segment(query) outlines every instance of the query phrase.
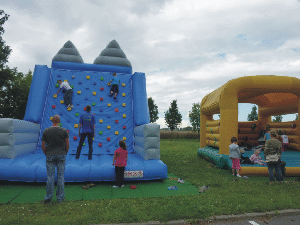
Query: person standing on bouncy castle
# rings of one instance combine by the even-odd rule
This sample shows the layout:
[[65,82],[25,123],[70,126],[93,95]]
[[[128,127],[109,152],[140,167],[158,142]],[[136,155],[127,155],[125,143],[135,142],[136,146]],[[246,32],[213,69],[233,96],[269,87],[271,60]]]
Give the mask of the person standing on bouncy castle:
[[119,148],[115,150],[113,160],[113,165],[115,165],[116,179],[116,185],[112,187],[117,188],[124,187],[124,172],[125,168],[127,165],[128,153],[126,144],[124,140],[120,140],[119,143]]
[[244,150],[240,150],[239,146],[237,144],[237,139],[236,137],[232,137],[231,140],[232,145],[229,145],[229,158],[231,158],[232,162],[232,172],[235,177],[235,170],[237,174],[237,177],[242,177],[239,174],[239,172],[241,168],[240,163],[241,153],[244,153]]
[[57,80],[57,83],[60,84],[60,87],[57,93],[57,94],[59,93],[61,89],[63,89],[62,91],[64,94],[64,102],[68,109],[69,108],[73,108],[72,100],[73,90],[68,82],[62,82],[62,80]]
[[116,73],[113,73],[113,77],[111,81],[108,83],[112,85],[111,87],[111,91],[109,92],[111,92],[109,96],[112,97],[114,94],[114,98],[116,101],[116,97],[119,91],[118,88],[120,82],[120,78],[118,77]]
[[69,137],[68,133],[66,129],[59,126],[60,120],[60,115],[55,115],[52,119],[53,126],[45,129],[42,136],[42,149],[46,157],[47,177],[46,190],[46,194],[45,199],[41,202],[45,204],[50,203],[53,197],[54,185],[55,167],[57,167],[57,188],[56,192],[57,202],[60,203],[65,200],[64,185],[64,173],[65,169],[66,155],[69,150]]
[[[87,106],[86,107],[86,113],[80,116],[79,125],[79,132],[80,140],[79,144],[77,148],[76,157],[76,159],[79,159],[81,152],[81,148],[82,150],[83,143],[86,137],[88,137],[89,150],[88,159],[88,160],[92,160],[93,146],[93,139],[95,135],[95,118],[93,114],[91,112],[91,106],[89,105]],[[80,134],[80,130],[82,126],[82,131]]]

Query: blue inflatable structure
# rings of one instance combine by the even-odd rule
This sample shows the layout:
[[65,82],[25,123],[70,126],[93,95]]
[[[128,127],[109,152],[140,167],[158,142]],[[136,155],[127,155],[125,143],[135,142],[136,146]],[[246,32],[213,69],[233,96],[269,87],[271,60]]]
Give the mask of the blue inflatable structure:
[[[44,65],[36,65],[33,76],[24,120],[0,119],[0,180],[36,182],[47,182],[45,157],[41,148],[41,139],[43,130],[53,125],[51,120],[54,115],[61,115],[61,126],[69,131],[70,149],[67,155],[65,178],[65,182],[102,181],[115,181],[115,172],[112,164],[114,151],[118,146],[119,139],[126,140],[129,154],[128,159],[128,164],[125,169],[125,180],[150,180],[167,178],[167,167],[160,159],[160,125],[150,123],[146,91],[146,78],[144,73],[132,73],[131,64],[117,42],[113,39],[95,60],[93,64],[85,64],[73,43],[68,41],[52,60],[52,69]],[[75,160],[75,154],[79,141],[78,132],[79,118],[87,105],[92,105],[92,112],[96,119],[96,133],[93,145],[93,159],[88,161],[88,144],[86,140],[82,150],[80,160]],[[65,95],[61,92],[56,96],[59,87],[57,80],[67,81],[73,88],[73,96],[72,101],[75,108],[67,108],[63,101]],[[109,82],[112,78],[114,71],[120,78],[119,92],[115,101],[110,95],[110,86]]]

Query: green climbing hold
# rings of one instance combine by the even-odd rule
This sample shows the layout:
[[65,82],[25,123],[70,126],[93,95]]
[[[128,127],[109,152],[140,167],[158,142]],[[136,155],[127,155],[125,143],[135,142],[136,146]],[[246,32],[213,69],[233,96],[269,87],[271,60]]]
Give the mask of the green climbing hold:
[[74,115],[78,117],[79,115],[79,113],[77,113]]
[[95,106],[96,104],[97,103],[92,103],[92,106]]
[[55,85],[56,89],[57,88],[60,86],[57,82]]
[[102,81],[105,79],[102,77],[99,79]]
[[99,135],[102,135],[104,133],[101,131],[99,131]]

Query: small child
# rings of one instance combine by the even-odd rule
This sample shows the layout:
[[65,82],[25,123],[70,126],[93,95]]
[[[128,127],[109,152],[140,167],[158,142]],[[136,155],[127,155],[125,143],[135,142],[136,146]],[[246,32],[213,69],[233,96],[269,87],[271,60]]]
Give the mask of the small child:
[[232,172],[235,177],[235,170],[237,173],[237,177],[242,177],[239,175],[239,171],[241,168],[240,163],[241,153],[244,153],[244,150],[240,150],[238,145],[237,144],[237,139],[236,137],[232,137],[231,140],[232,145],[229,145],[229,157],[231,158],[232,162]]
[[125,166],[127,166],[128,153],[126,144],[124,140],[120,140],[119,143],[119,148],[115,150],[113,160],[113,165],[115,165],[116,179],[116,185],[112,186],[115,188],[124,187],[124,174]]
[[111,91],[110,96],[111,98],[114,94],[114,98],[116,101],[116,97],[119,91],[118,88],[120,82],[120,78],[118,77],[116,73],[113,73],[113,77],[111,81],[108,83],[112,85],[111,88],[110,93]]
[[284,132],[281,136],[282,138],[282,150],[283,152],[287,151],[288,145],[289,143],[287,134],[286,136]]
[[259,164],[265,166],[265,162],[260,156],[260,150],[258,149],[256,149],[254,153],[250,158],[250,160],[254,163]]

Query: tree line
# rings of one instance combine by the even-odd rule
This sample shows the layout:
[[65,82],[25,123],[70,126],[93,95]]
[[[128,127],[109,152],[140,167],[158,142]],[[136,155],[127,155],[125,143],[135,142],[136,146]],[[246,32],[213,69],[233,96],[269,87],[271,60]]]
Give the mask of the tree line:
[[17,71],[17,68],[9,68],[7,65],[9,56],[12,51],[10,47],[6,43],[3,39],[3,35],[5,31],[3,27],[4,23],[8,20],[9,16],[2,10],[0,10],[0,118],[8,118],[23,119],[25,114],[26,106],[29,93],[30,86],[32,79],[32,73],[30,70],[27,75]]

